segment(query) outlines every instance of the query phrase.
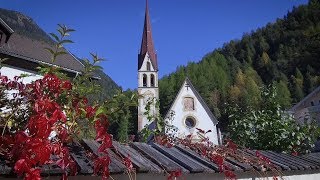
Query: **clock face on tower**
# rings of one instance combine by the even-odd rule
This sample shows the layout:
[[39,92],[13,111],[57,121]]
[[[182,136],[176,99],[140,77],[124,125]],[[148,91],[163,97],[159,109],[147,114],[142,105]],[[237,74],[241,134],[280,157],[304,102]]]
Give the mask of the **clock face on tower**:
[[144,93],[143,98],[143,104],[145,105],[150,101],[153,99],[154,95],[151,91],[148,91]]

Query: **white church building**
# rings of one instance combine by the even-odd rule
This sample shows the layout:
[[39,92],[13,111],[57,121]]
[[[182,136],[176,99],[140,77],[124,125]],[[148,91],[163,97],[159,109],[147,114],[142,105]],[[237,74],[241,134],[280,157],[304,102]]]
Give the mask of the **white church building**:
[[[220,132],[217,126],[218,122],[217,120],[207,105],[196,90],[189,79],[187,77],[168,112],[174,112],[175,116],[173,118],[172,125],[177,128],[177,135],[182,138],[191,134],[194,140],[200,140],[202,135],[197,129],[200,129],[206,132],[209,131],[206,135],[209,139],[209,140],[215,144],[221,144]],[[140,51],[138,58],[138,94],[142,96],[138,101],[139,106],[138,109],[138,131],[140,131],[151,123],[147,116],[148,116],[145,112],[146,105],[150,100],[155,101],[159,99],[158,76],[158,68],[157,55],[154,46],[152,37],[151,24],[148,7],[148,0],[146,2],[145,18]],[[159,114],[154,102],[149,109],[155,115]]]
[[174,117],[172,123],[173,126],[178,128],[178,137],[184,137],[191,134],[194,140],[202,140],[204,134],[199,133],[197,129],[200,129],[207,133],[204,135],[210,139],[209,140],[215,144],[221,144],[219,127],[217,127],[218,121],[200,95],[194,87],[191,82],[187,77],[181,87],[167,114],[166,117],[170,116],[169,112],[174,112]]

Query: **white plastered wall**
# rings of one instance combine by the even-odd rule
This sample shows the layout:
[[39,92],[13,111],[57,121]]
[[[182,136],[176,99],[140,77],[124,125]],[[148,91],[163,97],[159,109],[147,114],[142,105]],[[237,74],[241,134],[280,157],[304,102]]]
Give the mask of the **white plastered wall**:
[[31,83],[31,82],[41,78],[43,77],[35,72],[30,71],[23,69],[11,66],[3,66],[0,70],[1,75],[7,76],[10,79],[12,79],[16,76],[20,76],[22,74],[28,75],[27,77],[23,77],[22,80],[22,82],[26,84],[27,83]]
[[[138,91],[139,95],[141,95],[145,97],[138,100],[138,131],[141,131],[143,127],[151,123],[144,114],[146,105],[146,99],[151,98],[159,99],[158,84],[158,73],[154,68],[149,57],[148,52],[144,58],[143,63],[140,68],[138,72]],[[156,115],[159,113],[154,105],[153,107],[151,107],[150,113]],[[147,75],[147,86],[143,88],[143,75]],[[154,76],[154,86],[151,86],[151,81],[150,81],[152,73]],[[147,69],[147,64],[150,63],[150,70]]]
[[[217,145],[218,145],[218,138],[216,126],[213,122],[204,108],[200,102],[196,97],[195,94],[190,87],[186,88],[186,82],[184,82],[184,84],[172,106],[170,110],[174,112],[175,115],[172,122],[172,125],[178,128],[178,132],[177,132],[179,137],[183,137],[188,135],[191,134],[196,138],[194,139],[200,139],[197,134],[197,132],[196,128],[202,129],[202,130],[206,131],[211,130],[211,132],[205,135],[210,139],[211,143],[212,142]],[[185,110],[184,108],[183,99],[186,97],[192,97],[194,100],[194,110],[192,111]],[[196,120],[196,124],[194,128],[191,128],[191,129],[186,126],[185,121],[187,117],[192,117]]]

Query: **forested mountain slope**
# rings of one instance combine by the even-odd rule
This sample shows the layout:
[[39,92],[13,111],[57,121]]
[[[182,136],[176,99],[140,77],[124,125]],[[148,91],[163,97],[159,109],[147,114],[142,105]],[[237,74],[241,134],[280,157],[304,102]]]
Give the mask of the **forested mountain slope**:
[[215,50],[207,55],[198,63],[191,62],[187,65],[178,67],[176,72],[162,78],[159,83],[160,93],[161,112],[164,114],[168,109],[173,100],[185,77],[188,76],[214,113],[225,126],[228,118],[227,106],[231,106],[236,103],[243,107],[251,106],[258,107],[262,105],[260,91],[261,86],[275,83],[278,90],[278,99],[281,105],[288,107],[297,102],[310,92],[316,87],[320,85],[320,0],[310,0],[308,4],[296,7],[283,18],[277,20],[273,23],[268,23],[265,27],[260,28],[253,32],[244,34],[241,40],[233,40],[226,44],[221,48]]

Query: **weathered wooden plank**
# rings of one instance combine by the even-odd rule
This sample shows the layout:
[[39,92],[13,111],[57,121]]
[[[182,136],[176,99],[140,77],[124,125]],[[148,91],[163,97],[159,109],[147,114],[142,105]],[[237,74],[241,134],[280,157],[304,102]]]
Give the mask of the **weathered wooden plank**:
[[[246,152],[243,150],[238,149],[237,152],[238,153],[240,153],[247,158],[256,158],[256,156],[247,152]],[[250,166],[254,169],[260,171],[262,170],[262,167],[258,165],[252,164],[249,165],[248,163],[249,167]],[[277,165],[273,164],[276,169],[281,170],[282,168]]]
[[291,164],[291,165],[296,167],[300,170],[312,169],[311,168],[311,167],[306,165],[302,163],[299,163],[295,161],[290,158],[289,158],[283,154],[278,153],[270,151],[263,151],[269,154],[271,154],[277,157],[278,158],[282,159],[282,160],[287,162]]
[[[217,172],[220,172],[218,165],[208,159],[208,158],[200,156],[199,154],[190,149],[191,148],[184,147],[180,145],[181,146],[174,146],[178,149],[189,156],[190,156],[198,161],[203,164],[213,169]],[[243,163],[237,162],[233,159],[231,158],[226,158],[225,165],[227,165],[231,170],[239,172],[243,171],[243,169],[248,170],[253,169],[253,167],[252,167]]]
[[55,165],[43,165],[41,168],[41,174],[45,176],[53,176],[60,175],[64,173],[62,169],[59,166]]
[[189,156],[193,158],[202,164],[212,169],[216,172],[219,172],[220,171],[218,165],[212,162],[208,159],[204,157],[202,157],[198,154],[192,150],[186,147],[184,147],[180,145],[176,146],[175,146],[178,150]]
[[93,174],[93,162],[89,159],[87,158],[86,153],[84,149],[84,148],[79,145],[74,143],[70,147],[69,145],[70,153],[70,154],[79,167],[80,169],[79,173],[80,172],[82,174]]
[[246,171],[250,171],[254,169],[253,166],[248,165],[250,164],[243,163],[238,161],[233,158],[229,157],[227,157],[226,160],[230,162],[232,164],[245,170]]
[[320,169],[320,161],[318,162],[313,159],[314,158],[309,159],[308,157],[304,156],[298,156],[298,158],[299,158],[310,163],[314,165],[316,169]]
[[153,147],[157,150],[164,154],[164,155],[168,157],[187,169],[192,173],[209,172],[214,172],[213,170],[202,164],[192,158],[181,152],[176,148],[175,147],[169,148],[153,143],[152,146]]
[[11,173],[12,169],[12,168],[8,166],[5,162],[5,161],[0,160],[0,175],[9,175]]
[[166,171],[170,172],[175,171],[181,169],[182,171],[183,172],[188,173],[189,171],[182,166],[181,166],[161,153],[153,148],[149,145],[145,143],[135,142],[130,144],[132,148],[136,149],[138,151],[142,154],[160,167],[164,168]]
[[[266,156],[274,166],[278,169],[277,167],[279,167],[283,170],[291,171],[289,170],[291,170],[289,166],[283,163],[278,161],[273,158],[271,158],[267,156]],[[256,157],[255,152],[255,151],[248,150],[244,151],[250,154],[255,157]],[[258,170],[261,170],[261,167],[259,167]]]
[[312,164],[297,157],[298,156],[293,156],[288,154],[282,153],[281,154],[279,153],[268,151],[269,153],[276,154],[291,161],[291,162],[296,163],[302,166],[306,169],[316,169],[316,167]]
[[317,165],[318,166],[320,166],[320,159],[317,159],[311,156],[309,155],[311,154],[308,154],[304,156],[300,156],[303,158],[309,161],[310,162],[311,162]]
[[[107,151],[111,159],[111,164],[110,162],[109,168],[111,173],[121,173],[125,171],[126,169],[126,167],[119,161],[120,157],[117,157],[117,155],[113,153],[109,148]],[[82,141],[84,146],[88,148],[96,155],[98,156],[102,156],[104,155],[100,153],[99,154],[98,149],[100,145],[96,141],[92,140],[83,139]]]
[[260,151],[261,154],[269,158],[270,159],[272,159],[286,165],[292,170],[299,170],[301,167],[302,169],[304,168],[299,166],[298,168],[298,165],[293,163],[282,157],[277,156],[267,152],[268,151]]
[[163,169],[158,166],[150,160],[148,158],[144,157],[131,147],[128,145],[122,145],[119,143],[114,141],[113,144],[114,149],[111,149],[116,153],[120,154],[122,157],[126,157],[129,155],[131,160],[133,164],[136,168],[138,172],[146,172],[163,173]]
[[315,160],[315,161],[320,162],[320,153],[312,153],[306,156],[309,157]]

